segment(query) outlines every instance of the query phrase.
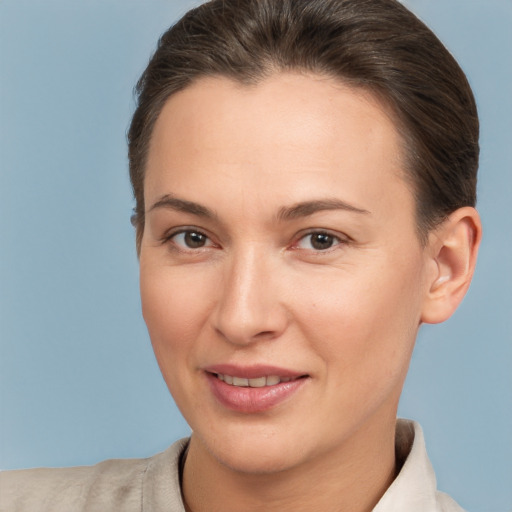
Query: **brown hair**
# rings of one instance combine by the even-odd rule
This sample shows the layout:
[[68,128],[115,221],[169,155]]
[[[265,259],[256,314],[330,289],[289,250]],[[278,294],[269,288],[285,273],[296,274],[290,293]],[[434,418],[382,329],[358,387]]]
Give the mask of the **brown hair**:
[[424,242],[428,232],[457,208],[474,205],[476,200],[476,176],[479,150],[478,141],[479,126],[475,101],[465,75],[455,60],[433,33],[397,0],[212,0],[190,11],[160,38],[157,49],[136,86],[138,101],[128,134],[130,174],[136,204],[133,221],[137,229],[137,247],[139,251],[144,227],[144,177],[147,154],[154,124],[169,96],[204,76],[224,76],[245,84],[253,84],[278,71],[301,70],[329,76],[351,85],[371,90],[393,110],[405,145],[406,171],[416,197],[418,233]]

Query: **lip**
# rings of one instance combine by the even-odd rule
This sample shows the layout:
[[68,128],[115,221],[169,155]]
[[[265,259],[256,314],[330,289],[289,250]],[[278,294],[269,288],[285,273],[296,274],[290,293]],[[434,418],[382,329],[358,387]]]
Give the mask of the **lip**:
[[[308,379],[308,375],[291,370],[267,365],[256,365],[243,367],[229,364],[220,364],[204,368],[205,375],[213,395],[221,405],[231,410],[243,413],[255,413],[267,411],[290,399],[294,394],[302,388]],[[278,376],[284,378],[293,379],[286,382],[281,382],[275,385],[255,388],[234,386],[226,383],[217,378],[216,374],[228,375],[250,379],[266,376]]]
[[203,370],[209,373],[224,374],[250,379],[265,376],[275,375],[281,377],[295,379],[306,374],[288,369],[270,365],[261,365],[241,366],[230,364],[219,364],[206,367]]

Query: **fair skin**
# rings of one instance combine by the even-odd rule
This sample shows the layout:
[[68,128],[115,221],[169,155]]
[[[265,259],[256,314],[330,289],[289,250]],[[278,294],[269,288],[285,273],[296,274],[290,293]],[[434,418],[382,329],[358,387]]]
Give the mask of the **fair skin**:
[[143,312],[160,368],[175,401],[193,430],[183,476],[183,493],[188,511],[370,511],[395,477],[394,436],[398,402],[420,323],[442,321],[452,314],[469,286],[480,237],[480,223],[475,209],[462,207],[429,236],[427,245],[422,247],[416,232],[414,195],[404,179],[401,142],[390,114],[370,93],[344,86],[328,78],[296,73],[278,73],[251,88],[223,78],[204,78],[169,98],[156,124],[150,146],[145,179],[146,219],[140,254],[140,274]]

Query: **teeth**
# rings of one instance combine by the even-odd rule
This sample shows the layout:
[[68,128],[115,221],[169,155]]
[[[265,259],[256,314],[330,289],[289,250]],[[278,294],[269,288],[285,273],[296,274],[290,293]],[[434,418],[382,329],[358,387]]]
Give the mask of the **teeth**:
[[248,385],[251,387],[264,387],[266,384],[266,377],[262,377],[250,379],[248,381]]
[[233,376],[222,374],[217,374],[217,378],[227,384],[240,387],[251,387],[255,388],[267,386],[271,386],[276,385],[282,382],[288,382],[293,379],[289,377],[269,376],[264,376],[250,379]]
[[267,379],[267,385],[270,386],[278,384],[281,380],[278,376],[268,376]]

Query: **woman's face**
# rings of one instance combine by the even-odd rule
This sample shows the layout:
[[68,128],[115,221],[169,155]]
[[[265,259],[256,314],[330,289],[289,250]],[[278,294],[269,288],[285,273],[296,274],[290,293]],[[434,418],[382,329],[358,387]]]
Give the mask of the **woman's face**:
[[200,445],[217,460],[238,471],[273,471],[291,468],[331,452],[356,450],[392,432],[397,405],[420,320],[426,288],[427,257],[416,236],[414,197],[403,178],[400,141],[391,118],[372,96],[325,78],[295,74],[277,74],[256,86],[242,86],[224,78],[205,78],[170,98],[156,124],[150,146],[145,183],[146,221],[140,256],[142,307],[155,353],[166,383]]

